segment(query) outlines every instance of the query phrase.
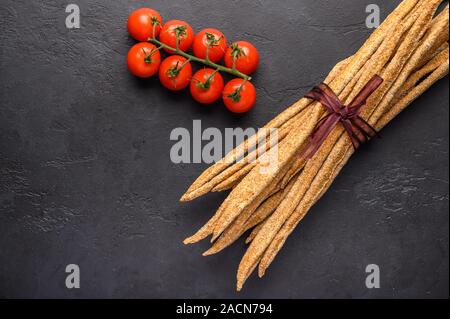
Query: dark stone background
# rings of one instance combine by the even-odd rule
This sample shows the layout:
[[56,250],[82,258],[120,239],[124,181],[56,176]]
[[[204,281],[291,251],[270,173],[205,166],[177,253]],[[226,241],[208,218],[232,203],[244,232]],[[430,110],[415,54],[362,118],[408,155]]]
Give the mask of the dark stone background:
[[[241,241],[217,256],[204,258],[199,254],[207,248],[207,242],[185,248],[180,241],[204,223],[224,198],[224,194],[214,194],[185,205],[178,204],[178,198],[207,164],[174,165],[169,158],[171,130],[176,127],[192,128],[192,119],[201,119],[204,127],[259,127],[323,79],[334,64],[355,51],[372,32],[365,27],[365,8],[372,0],[319,1],[307,0],[271,1],[265,0],[231,1],[144,1],[75,0],[81,10],[81,30],[68,30],[64,26],[66,1],[2,0],[0,7],[0,113],[0,297],[144,297],[365,298],[449,297],[449,223],[448,152],[449,146],[448,77],[435,85],[383,131],[383,139],[374,141],[355,155],[324,198],[316,205],[291,237],[264,279],[251,278],[242,293],[235,293],[235,272],[246,245]],[[254,110],[243,116],[231,115],[220,103],[206,108],[192,102],[187,91],[176,95],[163,89],[156,79],[137,80],[128,73],[124,62],[127,51],[134,42],[127,34],[125,24],[128,13],[144,4],[160,11],[165,19],[179,18],[190,22],[196,30],[206,27],[219,27],[231,40],[244,39],[252,41],[261,51],[261,65],[254,79],[259,99]],[[72,262],[81,266],[81,290],[65,289],[65,266]],[[381,267],[381,289],[368,290],[365,286],[365,266],[372,262]],[[379,1],[384,17],[395,7],[398,1]]]

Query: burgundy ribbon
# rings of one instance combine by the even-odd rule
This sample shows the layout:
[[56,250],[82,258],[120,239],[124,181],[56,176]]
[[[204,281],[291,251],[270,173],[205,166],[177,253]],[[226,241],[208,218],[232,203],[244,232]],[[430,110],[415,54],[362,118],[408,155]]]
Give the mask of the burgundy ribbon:
[[313,156],[328,136],[338,123],[342,123],[353,144],[355,150],[364,142],[378,135],[377,131],[363,119],[359,115],[362,106],[366,104],[367,100],[376,90],[382,84],[383,80],[380,76],[375,75],[364,87],[357,95],[349,105],[345,107],[330,87],[323,83],[313,88],[311,92],[304,96],[319,102],[330,112],[325,117],[320,120],[310,138],[309,144],[302,152],[302,156],[309,158]]

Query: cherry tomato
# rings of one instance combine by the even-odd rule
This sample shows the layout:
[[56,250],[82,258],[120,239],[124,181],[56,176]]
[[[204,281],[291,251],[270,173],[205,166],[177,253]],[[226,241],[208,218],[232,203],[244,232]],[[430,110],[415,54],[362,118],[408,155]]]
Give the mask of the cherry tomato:
[[177,91],[181,90],[185,88],[189,85],[192,74],[192,67],[189,61],[183,57],[178,55],[174,55],[166,58],[161,64],[159,71],[159,76],[161,84],[170,90]]
[[[172,20],[165,23],[161,31],[160,36],[160,41],[165,44],[173,48],[176,48],[177,38],[177,34],[179,39],[179,44],[178,48],[182,51],[185,52],[190,49],[194,40],[194,32],[191,26],[185,22],[180,20]],[[165,51],[171,54],[176,53],[165,48]]]
[[190,91],[193,98],[198,102],[204,104],[209,104],[214,102],[221,96],[224,86],[224,82],[222,77],[220,73],[213,69],[208,68],[204,68],[196,72],[192,78],[190,85]]
[[162,23],[162,19],[160,13],[152,9],[148,8],[141,8],[134,11],[129,15],[127,25],[129,34],[135,39],[139,41],[148,41],[149,38],[153,38],[153,25],[156,24],[155,29],[155,38],[159,35],[161,29]]
[[256,101],[256,91],[253,85],[249,82],[239,78],[240,79],[234,79],[228,82],[225,86],[223,93],[223,100],[225,105],[231,112],[238,113],[244,113],[248,111],[252,108]]
[[259,54],[257,50],[251,43],[244,41],[239,41],[232,44],[232,46],[228,48],[225,54],[224,60],[226,67],[233,68],[233,61],[235,58],[235,66],[237,70],[243,73],[248,75],[252,73],[257,69],[259,62]]
[[208,28],[210,29],[205,29],[199,32],[194,39],[193,50],[194,53],[198,58],[205,59],[208,51],[208,56],[210,61],[216,63],[220,61],[224,55],[227,48],[227,40],[223,34],[223,33],[216,29]]
[[159,67],[161,63],[161,58],[159,50],[152,44],[147,42],[142,42],[134,45],[129,51],[127,57],[127,64],[130,71],[133,75],[144,78],[150,77],[154,75],[158,72]]

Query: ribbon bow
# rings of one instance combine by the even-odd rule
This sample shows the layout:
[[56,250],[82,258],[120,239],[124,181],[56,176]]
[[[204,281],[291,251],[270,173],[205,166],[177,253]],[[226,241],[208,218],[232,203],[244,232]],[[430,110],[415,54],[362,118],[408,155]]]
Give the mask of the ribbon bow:
[[366,104],[367,100],[376,90],[382,84],[383,80],[380,76],[375,75],[364,87],[357,95],[349,105],[344,105],[329,86],[323,83],[313,88],[311,92],[304,96],[319,102],[326,107],[329,112],[325,117],[320,120],[311,136],[309,145],[304,149],[303,154],[307,159],[314,155],[330,133],[339,122],[343,125],[352,142],[355,149],[368,140],[378,135],[377,131],[368,123],[363,119],[359,115],[361,107]]

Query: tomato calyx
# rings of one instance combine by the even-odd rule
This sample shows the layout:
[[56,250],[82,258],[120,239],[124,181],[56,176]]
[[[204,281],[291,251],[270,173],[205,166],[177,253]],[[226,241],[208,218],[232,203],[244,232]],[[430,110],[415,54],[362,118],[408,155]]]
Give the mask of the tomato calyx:
[[156,51],[158,51],[158,49],[152,49],[148,55],[144,48],[142,48],[142,52],[144,53],[144,62],[148,64],[150,64],[154,62],[152,58]]
[[190,62],[190,59],[187,59],[180,67],[179,64],[180,63],[178,60],[174,67],[170,68],[166,71],[166,73],[168,77],[173,79],[177,77],[185,66],[187,64]]
[[242,85],[231,93],[226,96],[232,100],[232,101],[236,103],[240,102],[242,96],[241,93],[243,86],[244,82]]
[[230,93],[227,97],[231,99],[232,101],[236,103],[240,102],[241,98],[241,89],[239,88],[234,91],[235,92]]
[[218,46],[220,41],[221,41],[224,36],[220,36],[220,38],[216,39],[215,35],[211,33],[207,32],[204,34],[206,35],[207,43],[209,47],[213,47]]
[[194,78],[197,82],[196,86],[205,90],[208,90],[211,86],[212,81],[214,78],[216,74],[219,70],[215,70],[206,80],[205,82],[202,82],[197,79]]
[[157,17],[153,16],[151,18],[151,22],[153,26],[161,26],[161,24],[159,20],[158,21]]
[[[160,21],[154,16],[151,17],[151,22],[153,29],[153,39],[157,38],[155,37],[156,33],[156,28],[161,25]],[[152,39],[148,39],[149,41]]]
[[175,32],[176,40],[176,46],[177,52],[179,49],[180,38],[181,38],[186,36],[186,32],[187,26],[183,25],[181,25],[176,27],[172,30]]
[[183,25],[180,25],[173,29],[177,38],[182,37],[183,37],[187,34],[186,33],[187,26]]
[[247,81],[248,80],[244,80],[240,85],[239,87],[235,89],[232,93],[231,93],[226,96],[232,100],[232,101],[236,103],[240,102],[240,101],[242,97],[241,92],[244,86]]
[[212,46],[213,47],[219,46],[219,42],[222,40],[223,36],[223,35],[219,37],[221,38],[216,39],[215,35],[211,33],[207,32],[205,33],[206,37],[207,44],[206,49],[206,58],[205,56],[206,61],[209,61],[209,50]]
[[240,58],[238,57],[244,56],[246,55],[243,49],[238,46],[238,44],[232,44],[231,48],[231,52],[230,55],[235,59]]
[[232,69],[235,69],[236,67],[236,60],[242,56],[244,56],[246,55],[243,49],[239,47],[240,46],[236,43],[234,43],[233,45],[232,43],[230,55],[231,57],[232,55],[233,59]]

